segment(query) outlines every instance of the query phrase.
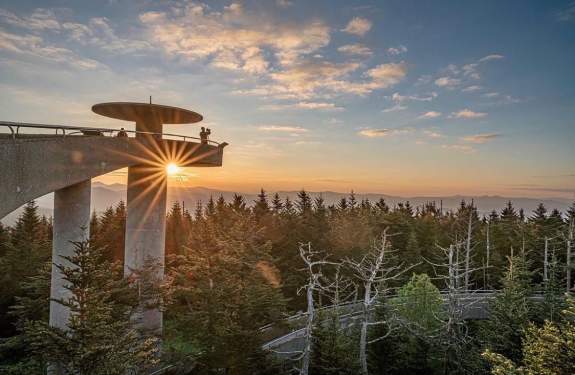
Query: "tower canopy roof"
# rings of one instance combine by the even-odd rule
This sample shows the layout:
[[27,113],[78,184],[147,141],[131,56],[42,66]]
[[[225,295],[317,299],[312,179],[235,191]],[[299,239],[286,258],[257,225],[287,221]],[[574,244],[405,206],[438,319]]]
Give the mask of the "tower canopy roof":
[[100,115],[116,119],[137,122],[153,122],[163,124],[183,124],[194,123],[202,121],[203,116],[195,112],[181,108],[155,104],[127,102],[110,102],[108,103],[102,103],[92,106],[92,111]]

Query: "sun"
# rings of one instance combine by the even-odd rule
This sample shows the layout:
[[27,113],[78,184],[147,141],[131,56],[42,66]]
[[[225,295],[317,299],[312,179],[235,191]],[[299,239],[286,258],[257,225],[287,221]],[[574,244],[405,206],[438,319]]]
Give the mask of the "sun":
[[171,176],[176,175],[180,170],[180,168],[174,163],[170,163],[166,165],[166,173]]

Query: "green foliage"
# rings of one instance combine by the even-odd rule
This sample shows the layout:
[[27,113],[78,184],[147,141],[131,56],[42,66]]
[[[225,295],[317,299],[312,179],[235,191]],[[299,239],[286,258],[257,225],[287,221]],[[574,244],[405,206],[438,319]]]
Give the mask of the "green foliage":
[[566,375],[575,373],[575,302],[571,297],[568,301],[568,308],[563,311],[563,319],[557,322],[546,321],[541,328],[531,324],[527,330],[523,344],[523,366],[517,366],[515,362],[502,355],[486,350],[483,355],[492,365],[492,374],[515,375]]
[[55,301],[69,309],[70,317],[67,327],[63,329],[49,326],[45,321],[30,321],[26,324],[25,333],[33,355],[42,359],[46,363],[51,363],[69,373],[84,374],[124,374],[127,370],[141,369],[153,366],[157,363],[157,344],[154,338],[142,337],[129,320],[133,307],[117,302],[115,295],[129,295],[135,292],[122,276],[121,268],[106,261],[102,250],[90,246],[89,242],[76,242],[73,256],[63,257],[69,264],[57,265],[67,283],[66,289],[70,292],[70,297]]
[[325,314],[319,314],[317,318],[318,323],[313,329],[312,356],[310,370],[310,374],[333,375],[351,375],[359,373],[357,347],[357,332],[350,328],[343,329],[340,324],[340,317],[336,310]]
[[509,265],[502,281],[503,288],[489,305],[489,320],[485,321],[482,332],[483,339],[488,349],[501,354],[515,362],[519,361],[522,357],[521,344],[523,337],[533,315],[533,306],[529,299],[532,289],[530,285],[531,275],[524,257],[509,257]]
[[399,289],[397,293],[397,297],[392,300],[391,304],[396,313],[410,326],[410,330],[422,335],[430,335],[436,333],[440,326],[444,315],[443,308],[443,302],[439,290],[432,282],[427,274],[414,274],[409,282]]
[[[259,327],[280,319],[285,303],[280,291],[281,279],[271,260],[270,253],[271,243],[262,241],[260,232],[253,229],[255,224],[247,215],[241,204],[232,204],[206,219],[201,230],[190,241],[187,255],[175,257],[171,262],[169,274],[174,283],[174,304],[168,309],[168,318],[178,333],[171,336],[198,345],[197,349],[183,348],[197,355],[198,371],[221,368],[232,374],[253,373],[265,363],[263,354],[259,352]],[[171,349],[178,350],[177,345],[172,345]]]

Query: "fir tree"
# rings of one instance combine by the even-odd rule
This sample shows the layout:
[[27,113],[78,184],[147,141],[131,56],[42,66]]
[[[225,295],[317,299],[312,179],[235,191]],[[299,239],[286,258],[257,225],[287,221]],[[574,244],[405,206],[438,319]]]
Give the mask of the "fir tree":
[[127,371],[142,370],[153,366],[157,363],[156,354],[157,347],[155,339],[142,337],[132,326],[130,319],[132,310],[131,306],[118,303],[113,296],[134,294],[123,278],[121,267],[111,265],[105,258],[103,251],[93,247],[87,242],[74,242],[74,254],[68,257],[63,257],[70,265],[57,265],[67,283],[66,289],[71,293],[70,298],[55,301],[70,309],[70,320],[65,330],[49,326],[46,322],[40,321],[30,322],[25,330],[33,353],[69,373],[84,374],[123,374]]
[[489,305],[489,320],[484,322],[482,333],[485,344],[488,349],[502,354],[513,361],[517,362],[521,360],[521,343],[533,313],[529,298],[532,289],[530,284],[531,278],[525,258],[519,256],[509,257],[508,268],[502,280],[503,288]]

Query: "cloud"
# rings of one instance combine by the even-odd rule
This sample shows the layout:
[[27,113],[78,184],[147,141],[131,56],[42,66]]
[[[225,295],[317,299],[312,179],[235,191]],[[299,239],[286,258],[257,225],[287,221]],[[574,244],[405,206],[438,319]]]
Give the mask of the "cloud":
[[473,92],[478,91],[482,89],[482,87],[478,85],[472,85],[470,86],[466,87],[460,91],[464,92]]
[[398,104],[396,104],[393,106],[382,110],[383,113],[387,113],[401,111],[405,110],[409,107]]
[[483,112],[475,112],[469,109],[463,109],[461,110],[456,112],[452,112],[449,118],[468,119],[478,119],[487,116],[487,113]]
[[367,19],[359,17],[355,17],[347,23],[347,27],[341,30],[352,35],[363,36],[370,30],[372,26],[372,22]]
[[454,144],[445,144],[440,147],[443,149],[448,150],[455,151],[468,154],[475,153],[476,151],[474,148],[468,145]]
[[404,134],[409,133],[412,129],[388,129],[384,128],[380,129],[366,128],[358,131],[358,135],[370,138],[375,138],[392,136]]
[[439,86],[440,87],[444,87],[449,88],[454,87],[460,84],[461,80],[459,79],[446,76],[439,78],[435,80],[435,85]]
[[460,139],[464,142],[478,144],[484,144],[493,140],[501,136],[499,135],[501,134],[493,133],[489,133],[485,134],[480,134],[463,137]]
[[369,48],[361,44],[353,44],[349,45],[345,45],[338,48],[338,51],[349,55],[369,56],[373,53],[372,52]]
[[105,66],[95,60],[81,57],[71,50],[46,43],[41,37],[33,35],[17,35],[0,30],[0,50],[5,50],[10,52],[33,57],[55,63],[63,63],[74,68],[84,70],[102,68]]
[[0,9],[0,18],[4,23],[23,28],[36,31],[53,30],[57,30],[61,29],[61,25],[52,10],[38,8],[33,11],[31,15],[26,17],[20,17],[15,14],[4,9]]
[[409,101],[420,101],[427,102],[431,101],[437,97],[439,95],[435,92],[431,92],[429,95],[425,96],[407,95],[402,95],[396,92],[397,93],[392,94],[391,98],[394,102],[399,103],[401,103]]
[[68,22],[62,24],[62,29],[66,31],[68,37],[82,44],[99,47],[103,50],[116,53],[125,54],[146,50],[152,50],[151,44],[142,40],[122,38],[117,35],[107,18],[103,17],[96,17],[90,19],[87,24]]
[[575,2],[572,2],[563,9],[557,12],[556,12],[555,16],[558,22],[568,22],[574,19],[575,19]]
[[312,54],[330,42],[330,28],[321,21],[316,20],[302,24],[289,24],[248,12],[237,4],[232,4],[222,12],[210,11],[206,5],[191,3],[173,6],[165,11],[152,11],[141,14],[139,18],[146,28],[150,40],[171,56],[180,57],[190,61],[201,61],[215,62],[216,66],[237,70],[260,73],[262,69],[251,70],[251,60],[256,59],[258,65],[263,67],[262,60],[269,64],[270,60],[266,51],[281,65],[290,65],[296,63],[302,55]]
[[485,62],[502,59],[504,58],[504,56],[499,54],[491,54],[479,59],[479,61],[480,63]]
[[424,134],[430,138],[435,138],[433,139],[442,138],[443,136],[443,135],[437,132],[430,130],[424,130]]
[[473,63],[471,64],[467,64],[461,67],[464,76],[475,80],[479,80],[480,79],[480,75],[478,71],[477,72],[477,67],[480,65],[477,63]]
[[500,93],[496,92],[488,92],[490,93],[485,93],[481,95],[482,97],[489,98],[495,98],[500,96]]
[[289,0],[276,0],[276,4],[280,7],[285,8],[289,7],[293,5],[293,2]]
[[287,104],[275,104],[265,105],[259,108],[265,110],[276,111],[290,109],[320,110],[333,111],[341,111],[345,108],[337,106],[333,103],[323,102],[309,102],[303,101],[295,103]]
[[440,117],[442,114],[441,112],[433,111],[429,111],[419,116],[418,119],[432,119]]
[[391,87],[401,81],[407,73],[407,67],[405,63],[396,63],[382,64],[368,70],[362,74],[363,80],[350,80],[348,76],[362,65],[356,62],[344,63],[334,63],[326,61],[317,61],[311,60],[269,73],[271,83],[260,85],[253,89],[233,91],[237,94],[272,96],[279,99],[306,99],[331,98],[335,94],[351,94],[363,96],[369,94],[375,90]]
[[403,62],[399,63],[395,63],[381,64],[372,69],[368,70],[365,75],[373,79],[372,85],[373,84],[375,88],[386,88],[394,85],[398,83],[406,76],[407,72],[407,65]]
[[295,126],[273,125],[267,125],[265,126],[260,126],[259,125],[258,130],[262,131],[271,132],[278,132],[299,133],[304,133],[308,132],[308,129],[299,126]]
[[387,49],[387,52],[391,55],[396,56],[407,52],[409,50],[404,45],[400,45],[396,47],[391,47]]

